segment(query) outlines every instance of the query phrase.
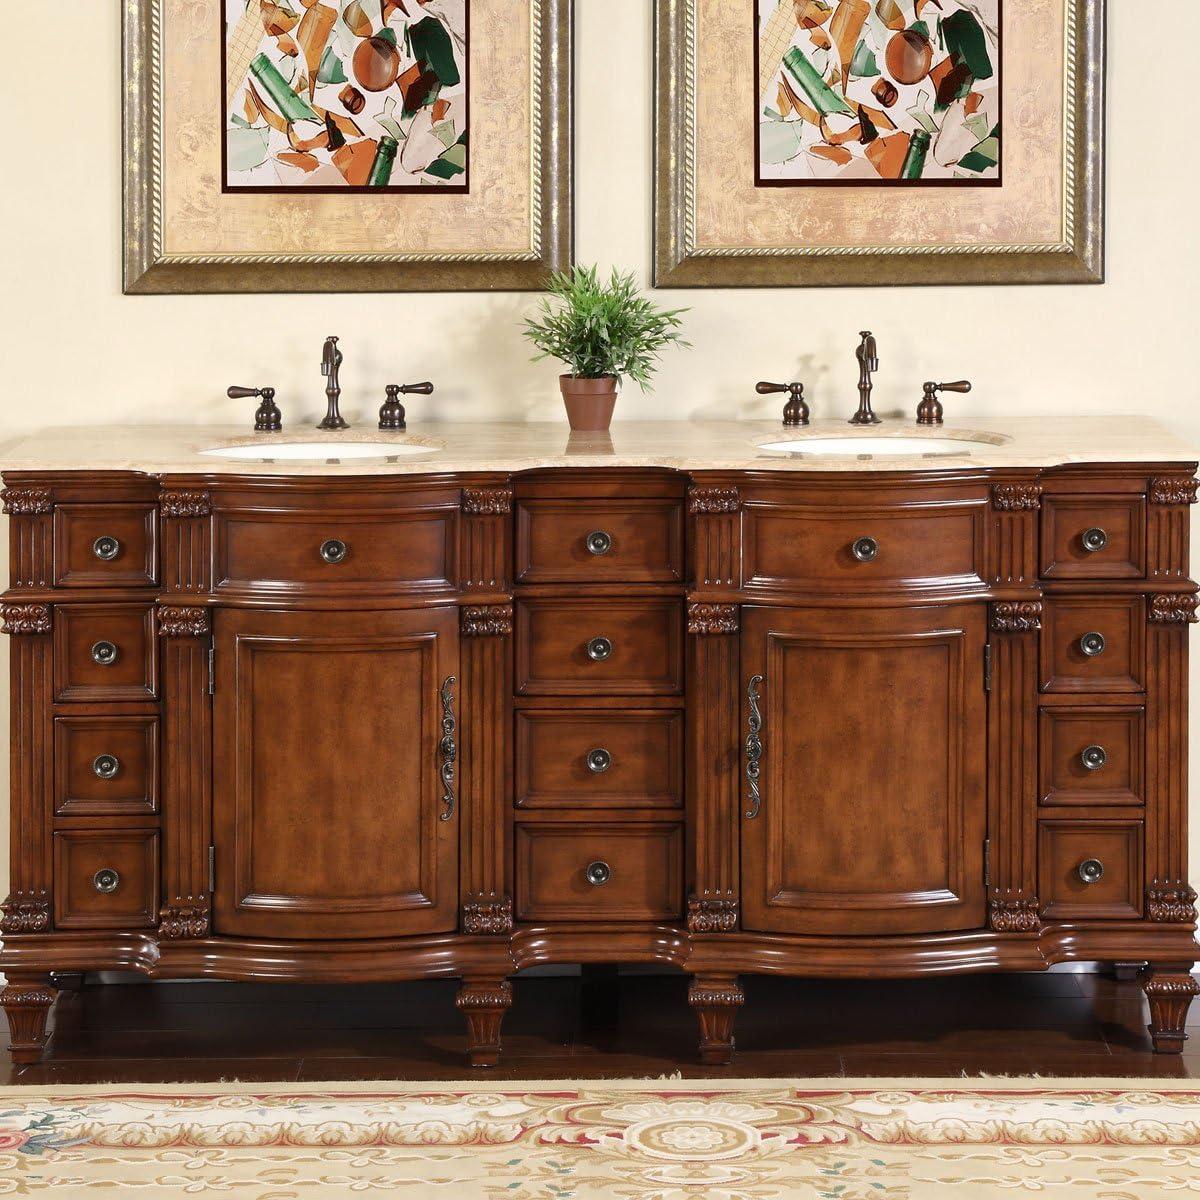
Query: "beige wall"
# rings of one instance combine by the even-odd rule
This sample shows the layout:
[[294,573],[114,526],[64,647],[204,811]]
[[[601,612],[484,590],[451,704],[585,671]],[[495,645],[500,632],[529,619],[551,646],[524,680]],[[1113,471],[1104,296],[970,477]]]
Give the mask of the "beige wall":
[[[517,295],[123,298],[120,291],[120,50],[118,0],[74,3],[67,27],[47,26],[43,4],[6,4],[7,55],[0,93],[8,119],[0,210],[5,270],[0,337],[7,388],[0,416],[0,443],[23,430],[58,423],[246,420],[250,409],[222,396],[228,383],[274,383],[288,421],[311,418],[321,410],[320,342],[330,332],[345,339],[344,401],[352,417],[378,405],[385,382],[432,377],[439,393],[409,406],[414,429],[423,419],[558,418],[553,364],[530,365],[516,329],[533,300]],[[854,405],[856,330],[871,327],[879,337],[882,365],[876,395],[883,410],[912,409],[924,379],[970,376],[977,391],[948,402],[963,414],[1108,412],[1152,416],[1200,445],[1197,377],[1200,161],[1188,119],[1195,106],[1193,74],[1170,56],[1170,47],[1200,45],[1200,5],[1193,0],[1112,0],[1110,7],[1109,281],[1104,287],[700,292],[665,297],[692,307],[687,330],[695,349],[669,357],[653,394],[622,397],[623,417],[762,415],[775,410],[752,394],[755,379],[803,377],[817,416],[847,413]],[[649,271],[651,228],[652,5],[649,0],[577,0],[578,253],[581,259]]]

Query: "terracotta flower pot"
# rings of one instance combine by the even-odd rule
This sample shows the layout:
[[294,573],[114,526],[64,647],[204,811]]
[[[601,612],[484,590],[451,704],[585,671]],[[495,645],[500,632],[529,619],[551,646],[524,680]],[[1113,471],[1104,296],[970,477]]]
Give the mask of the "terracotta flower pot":
[[577,431],[603,431],[609,428],[617,397],[617,379],[614,375],[597,378],[587,378],[570,375],[560,375],[560,385],[571,429]]

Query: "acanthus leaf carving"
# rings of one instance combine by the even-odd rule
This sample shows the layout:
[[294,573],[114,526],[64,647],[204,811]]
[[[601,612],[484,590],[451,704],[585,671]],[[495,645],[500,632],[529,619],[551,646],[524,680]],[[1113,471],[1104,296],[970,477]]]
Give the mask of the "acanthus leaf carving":
[[487,984],[465,983],[456,996],[455,1005],[460,1011],[477,1009],[506,1009],[511,1006],[513,993],[511,982],[506,980]]
[[1037,511],[1040,507],[1043,488],[1038,484],[999,484],[992,487],[992,505],[997,511],[1008,512]]
[[206,636],[211,630],[211,621],[208,609],[203,607],[164,607],[158,607],[158,633],[164,637]]
[[990,928],[996,933],[1037,933],[1041,928],[1039,903],[1036,897],[1007,892],[995,893],[989,898],[988,915]]
[[1193,478],[1172,477],[1152,478],[1149,487],[1149,499],[1151,504],[1167,506],[1174,505],[1190,505],[1197,503],[1197,492],[1200,487],[1200,480]]
[[1162,624],[1185,624],[1197,622],[1196,610],[1198,603],[1197,596],[1192,594],[1156,594],[1149,597],[1148,619],[1151,623]]
[[0,492],[0,501],[3,507],[3,513],[7,515],[22,516],[40,515],[52,512],[53,508],[52,494],[50,488],[8,488]]
[[695,487],[688,492],[689,513],[700,515],[729,514],[737,513],[740,508],[740,493],[736,487]]
[[690,897],[688,902],[687,925],[689,932],[696,934],[723,933],[736,931],[738,923],[738,901],[731,897],[717,897],[706,895],[698,897]]
[[720,635],[737,634],[740,629],[740,606],[733,604],[690,603],[687,610],[688,620],[688,633],[696,635]]
[[470,935],[503,935],[511,933],[513,928],[512,901],[508,896],[475,894],[469,897],[462,906],[461,919],[462,933]]
[[0,605],[0,631],[12,635],[37,635],[50,633],[52,628],[51,606],[34,602]]
[[1197,917],[1196,908],[1197,892],[1184,881],[1170,881],[1154,880],[1146,892],[1146,907],[1148,919],[1155,922],[1189,924],[1194,923]]
[[465,607],[461,610],[460,625],[462,635],[468,637],[497,637],[510,636],[513,631],[513,608],[511,604],[504,605],[478,606]]
[[188,905],[169,905],[160,909],[159,938],[166,940],[200,939],[208,937],[210,930],[210,910],[206,901],[196,900]]
[[466,515],[506,515],[511,513],[513,496],[512,488],[465,488],[462,493],[461,510]]
[[210,493],[199,491],[164,491],[160,494],[159,505],[160,512],[163,517],[181,518],[204,517],[212,513]]
[[35,897],[30,897],[25,893],[11,893],[0,907],[0,933],[7,935],[32,934],[47,932],[51,924],[51,908],[49,900]]
[[1043,606],[1042,601],[1022,601],[1018,602],[997,602],[992,605],[990,627],[993,632],[1004,633],[1026,633],[1040,631]]

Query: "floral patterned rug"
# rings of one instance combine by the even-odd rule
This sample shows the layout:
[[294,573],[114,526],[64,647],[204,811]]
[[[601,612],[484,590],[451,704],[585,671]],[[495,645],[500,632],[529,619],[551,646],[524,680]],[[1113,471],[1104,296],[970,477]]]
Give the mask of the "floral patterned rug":
[[1200,1085],[1190,1083],[957,1079],[953,1080],[627,1081],[508,1083],[14,1087],[0,1089],[0,1195],[79,1197],[123,1187],[151,1200],[200,1194],[272,1200],[386,1195],[453,1200],[601,1200],[761,1200],[894,1198],[976,1200],[1034,1194],[1047,1200],[1131,1200],[1200,1193]]

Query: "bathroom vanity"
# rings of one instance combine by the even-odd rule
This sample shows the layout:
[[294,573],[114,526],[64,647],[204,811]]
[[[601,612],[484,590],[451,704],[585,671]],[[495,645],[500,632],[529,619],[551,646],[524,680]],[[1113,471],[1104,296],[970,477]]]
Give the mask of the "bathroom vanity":
[[[367,434],[324,435],[323,458],[286,458],[284,446],[319,436],[212,429],[63,430],[11,447],[4,457],[11,572],[2,612],[11,655],[11,889],[3,908],[3,998],[18,1062],[39,1057],[57,974],[123,968],[153,977],[336,982],[458,977],[472,1064],[495,1064],[514,972],[547,963],[660,963],[687,973],[705,1062],[729,1062],[745,973],[885,978],[1041,968],[1070,959],[1140,965],[1157,1050],[1180,1051],[1196,961],[1195,898],[1187,876],[1187,640],[1198,602],[1187,559],[1196,462],[1188,449],[1142,418],[985,422],[973,436],[887,423],[862,455],[765,451],[785,433],[770,423],[617,425],[610,435],[571,435],[561,426],[433,426],[394,436],[376,457],[346,457]],[[796,439],[860,436],[841,422],[793,432]],[[901,454],[879,448],[878,437],[903,436]]]

